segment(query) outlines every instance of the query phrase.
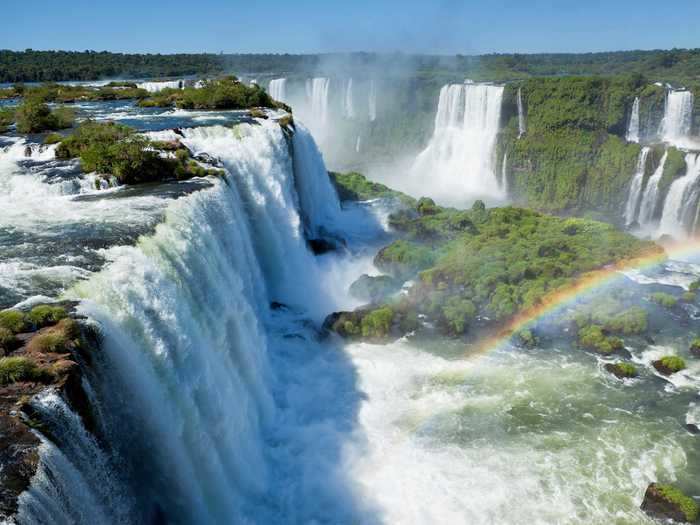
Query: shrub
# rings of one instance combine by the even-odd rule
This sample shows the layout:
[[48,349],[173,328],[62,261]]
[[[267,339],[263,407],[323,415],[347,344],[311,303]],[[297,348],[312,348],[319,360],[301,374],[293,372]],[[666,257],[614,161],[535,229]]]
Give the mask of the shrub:
[[36,328],[40,328],[51,324],[55,324],[68,315],[63,307],[50,305],[40,305],[33,308],[27,315],[28,320],[35,325]]
[[47,145],[55,144],[59,143],[63,140],[63,136],[57,133],[49,133],[44,139],[43,143]]
[[5,132],[14,121],[15,119],[15,110],[12,108],[0,108],[0,133]]
[[10,309],[8,310],[0,311],[0,327],[4,328],[15,334],[25,331],[29,328],[25,314],[18,310]]
[[69,318],[64,318],[54,327],[44,332],[37,335],[31,339],[27,347],[29,352],[52,353],[63,353],[69,351],[70,347],[80,335],[80,331],[78,323],[74,320]]
[[5,385],[16,382],[23,381],[32,381],[42,379],[44,375],[43,371],[37,367],[36,363],[25,357],[4,357],[0,359],[0,385]]
[[650,300],[655,303],[666,308],[672,308],[677,305],[678,300],[673,296],[669,294],[662,292],[657,292],[650,295]]
[[659,360],[662,366],[673,373],[680,371],[686,368],[686,364],[683,358],[676,356],[664,356]]
[[696,293],[694,292],[689,291],[682,294],[682,300],[689,303],[694,301],[696,297]]
[[635,365],[628,363],[616,363],[614,364],[609,364],[605,365],[606,370],[613,374],[619,378],[633,378],[638,376],[638,371]]
[[596,325],[591,325],[581,329],[579,332],[579,343],[585,348],[592,349],[601,353],[608,354],[623,348],[623,344],[622,340],[616,337],[607,337],[601,327]]
[[384,338],[388,336],[391,328],[391,324],[394,314],[393,310],[389,307],[382,307],[370,312],[362,318],[361,325],[361,332],[363,337],[374,338]]
[[454,296],[448,299],[445,305],[442,309],[442,313],[444,317],[449,330],[452,334],[463,334],[475,317],[477,311],[475,305],[469,300]]
[[0,327],[0,351],[4,351],[5,354],[15,349],[18,345],[18,340],[14,333],[9,330],[5,328]]
[[36,98],[28,98],[17,109],[15,115],[17,127],[17,131],[21,133],[35,133],[66,128],[72,126],[74,118],[74,114],[73,110],[66,108],[58,108],[52,112],[50,108],[43,102]]

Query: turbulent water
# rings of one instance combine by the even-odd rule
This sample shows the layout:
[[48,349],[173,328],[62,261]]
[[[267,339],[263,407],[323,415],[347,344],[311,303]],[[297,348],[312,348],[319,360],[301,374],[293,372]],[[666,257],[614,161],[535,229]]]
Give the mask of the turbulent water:
[[466,83],[446,85],[441,89],[435,121],[434,134],[427,147],[417,158],[413,167],[412,176],[423,188],[421,194],[436,198],[441,202],[454,205],[467,203],[476,198],[485,198],[491,201],[502,198],[503,194],[498,182],[493,155],[500,123],[501,105],[504,88],[500,86]]
[[355,117],[354,99],[353,88],[353,79],[349,78],[346,82],[344,95],[343,102],[343,115],[345,118],[352,119]]
[[306,80],[306,88],[307,102],[310,109],[307,122],[313,131],[321,136],[325,136],[329,117],[329,90],[331,82],[329,78],[320,77]]
[[[95,189],[95,176],[81,174],[75,163],[53,160],[53,149],[30,144],[20,138],[3,139],[0,155],[0,261],[0,289],[4,307],[42,295],[80,299],[80,311],[103,332],[101,348],[84,380],[105,439],[95,439],[59,397],[49,392],[32,403],[58,433],[55,441],[43,440],[40,471],[21,501],[19,524],[247,523],[252,524],[322,523],[623,524],[652,523],[638,508],[648,481],[682,478],[695,493],[700,492],[698,443],[681,426],[698,418],[698,370],[695,364],[672,382],[657,376],[649,363],[659,353],[684,353],[696,324],[680,328],[669,313],[657,321],[660,333],[654,344],[634,340],[627,350],[643,372],[639,379],[619,382],[602,369],[605,361],[558,342],[531,351],[506,345],[483,356],[456,341],[408,339],[384,346],[341,343],[320,337],[320,321],[331,311],[359,306],[346,290],[358,275],[378,273],[371,263],[377,245],[386,243],[386,202],[340,206],[315,139],[299,118],[291,137],[272,119],[255,121],[234,112],[155,111],[113,103],[81,107],[87,117],[128,122],[157,139],[175,139],[172,127],[181,128],[180,140],[196,153],[206,153],[221,164],[227,176],[154,187]],[[428,170],[423,187],[489,197],[507,192],[507,154],[499,178],[493,158],[503,87],[465,84],[443,87],[432,145],[436,168],[458,168],[455,172]],[[656,273],[630,273],[628,286],[643,298],[648,290],[681,291],[700,275],[698,262],[671,261]],[[633,208],[655,208],[657,198],[642,190],[644,151],[633,181],[641,174]],[[314,257],[306,240],[327,238],[342,247],[337,253]],[[328,99],[328,79],[311,81],[311,98]]]

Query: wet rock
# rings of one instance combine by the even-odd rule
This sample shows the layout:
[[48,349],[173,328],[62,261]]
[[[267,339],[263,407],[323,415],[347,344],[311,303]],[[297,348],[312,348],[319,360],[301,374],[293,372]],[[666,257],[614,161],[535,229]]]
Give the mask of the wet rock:
[[207,153],[203,152],[194,156],[193,158],[198,161],[206,164],[214,166],[218,168],[222,168],[223,164],[220,159],[219,159]]
[[173,132],[177,135],[184,137],[184,133],[182,132],[181,128],[173,128]]
[[307,243],[312,252],[316,255],[321,255],[333,251],[337,250],[337,245],[334,243],[325,239],[309,239]]
[[283,303],[275,301],[271,301],[273,302],[270,302],[270,308],[273,310],[288,310],[288,306]]
[[27,145],[24,150],[24,156],[27,157],[31,157],[32,155],[32,150],[31,146]]
[[604,366],[605,370],[614,375],[620,379],[633,378],[638,376],[638,372],[635,366],[628,363],[609,363]]
[[641,505],[641,509],[653,518],[665,520],[669,519],[679,523],[694,523],[698,515],[698,506],[693,500],[674,487],[669,485],[660,485],[652,482],[648,487]]
[[700,435],[700,428],[695,424],[689,423],[685,425],[685,429],[691,434],[696,435]]

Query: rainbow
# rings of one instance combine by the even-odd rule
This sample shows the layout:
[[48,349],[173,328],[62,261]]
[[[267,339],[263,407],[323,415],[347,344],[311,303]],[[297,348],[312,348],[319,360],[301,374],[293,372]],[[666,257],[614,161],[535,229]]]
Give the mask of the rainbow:
[[523,310],[510,319],[506,325],[493,335],[485,339],[477,346],[476,351],[472,350],[468,355],[478,355],[502,347],[515,333],[533,326],[539,321],[572,303],[582,296],[606,285],[622,277],[622,272],[648,269],[659,265],[672,257],[681,257],[700,253],[700,239],[666,245],[663,250],[654,250],[647,254],[638,257],[622,260],[599,269],[582,274],[570,284],[552,291],[544,296],[537,304]]

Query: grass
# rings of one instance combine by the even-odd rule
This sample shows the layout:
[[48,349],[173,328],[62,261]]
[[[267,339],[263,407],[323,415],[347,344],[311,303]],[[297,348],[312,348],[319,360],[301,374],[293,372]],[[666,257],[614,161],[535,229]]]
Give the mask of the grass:
[[677,488],[671,485],[657,485],[656,488],[663,498],[672,503],[678,506],[688,522],[693,523],[697,520],[700,510],[697,503],[691,498],[687,496]]
[[0,311],[0,328],[4,328],[14,334],[20,333],[29,329],[29,326],[25,314],[18,310],[10,309],[8,310]]
[[0,359],[0,386],[22,381],[35,381],[44,379],[47,374],[44,370],[40,369],[34,362],[27,358],[23,357],[4,357]]
[[55,324],[67,316],[67,314],[64,308],[59,306],[45,305],[40,305],[35,307],[27,314],[27,318],[37,329],[51,324]]

